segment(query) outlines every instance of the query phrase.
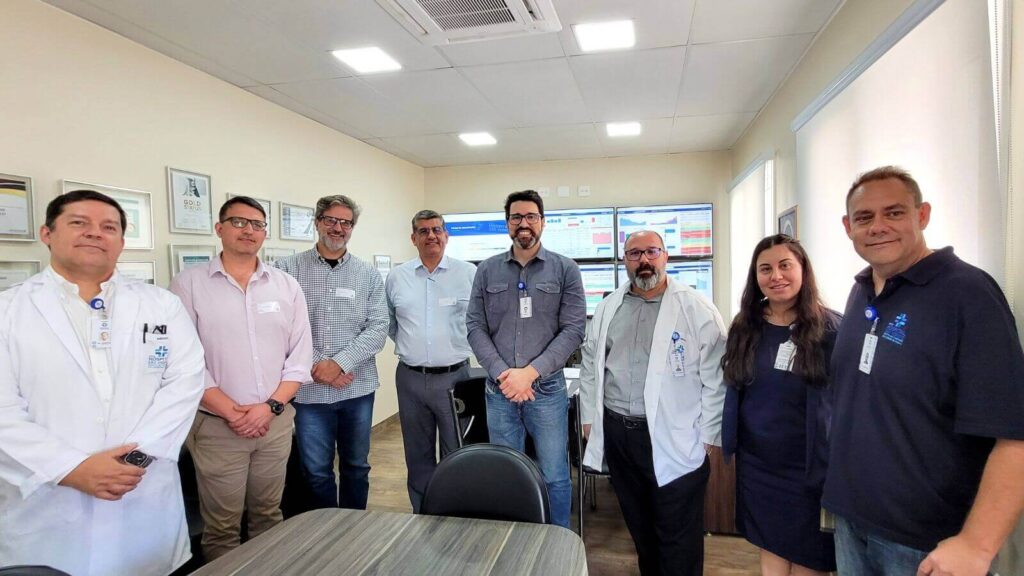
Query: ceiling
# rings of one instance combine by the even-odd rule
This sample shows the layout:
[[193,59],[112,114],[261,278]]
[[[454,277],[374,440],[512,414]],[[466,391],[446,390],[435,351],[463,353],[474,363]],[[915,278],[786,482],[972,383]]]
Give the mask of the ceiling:
[[[730,149],[790,72],[843,0],[552,0],[563,28],[562,32],[437,47],[423,45],[373,0],[44,0],[54,5],[368,144],[425,167],[637,155]],[[572,33],[571,24],[632,18],[636,31],[636,46],[630,50],[581,54]],[[403,65],[401,71],[359,76],[331,55],[331,50],[378,45]],[[641,136],[609,139],[603,126],[607,121],[641,121]],[[489,131],[499,142],[494,146],[468,147],[457,138],[458,132]]]

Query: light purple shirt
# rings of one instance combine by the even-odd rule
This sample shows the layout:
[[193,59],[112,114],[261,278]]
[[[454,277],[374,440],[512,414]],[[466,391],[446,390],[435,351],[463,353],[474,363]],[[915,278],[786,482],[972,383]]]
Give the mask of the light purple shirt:
[[295,279],[283,271],[265,265],[260,261],[244,292],[236,281],[224,271],[221,258],[217,257],[207,265],[189,267],[174,277],[169,289],[180,298],[196,327],[205,351],[207,389],[217,387],[239,405],[264,403],[283,381],[305,382],[310,380],[313,350],[310,324],[303,292]]

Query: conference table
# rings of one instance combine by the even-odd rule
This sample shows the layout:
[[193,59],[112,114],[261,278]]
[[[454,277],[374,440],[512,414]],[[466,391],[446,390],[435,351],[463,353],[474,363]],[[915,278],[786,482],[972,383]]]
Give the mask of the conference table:
[[199,576],[260,575],[274,576],[353,575],[371,574],[380,575],[543,575],[586,576],[587,568],[584,546],[579,537],[569,530],[557,526],[512,522],[342,509],[319,509],[295,516],[192,573]]

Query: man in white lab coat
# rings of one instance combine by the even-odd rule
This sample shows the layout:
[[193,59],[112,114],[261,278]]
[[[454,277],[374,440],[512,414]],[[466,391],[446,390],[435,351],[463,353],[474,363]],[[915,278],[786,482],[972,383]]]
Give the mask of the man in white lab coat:
[[155,286],[126,279],[114,267],[124,245],[125,213],[113,199],[93,191],[73,191],[51,201],[39,236],[51,251],[50,267],[0,295],[0,565],[46,564],[75,575],[163,575],[171,572],[191,557],[176,459],[203,393],[204,354],[194,328],[177,297]]
[[588,441],[583,464],[600,470],[605,459],[626,522],[637,549],[640,572],[645,576],[675,574],[694,576],[702,575],[704,495],[710,469],[707,456],[719,443],[725,391],[720,364],[725,347],[725,328],[717,310],[694,290],[667,277],[665,270],[668,257],[662,237],[652,230],[632,233],[625,243],[624,257],[630,282],[600,302],[584,342],[581,381],[582,420]]

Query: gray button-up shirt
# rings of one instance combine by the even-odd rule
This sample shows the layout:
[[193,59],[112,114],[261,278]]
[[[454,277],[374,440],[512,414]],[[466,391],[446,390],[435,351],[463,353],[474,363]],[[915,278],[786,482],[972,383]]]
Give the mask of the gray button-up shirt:
[[[561,370],[570,354],[580,346],[584,337],[586,318],[586,305],[581,276],[577,264],[569,258],[547,250],[542,246],[535,258],[523,267],[514,258],[512,250],[489,258],[480,264],[476,272],[467,317],[468,339],[475,355],[492,379],[496,379],[504,370],[532,365],[543,378]],[[529,296],[532,300],[532,317],[520,318],[520,296]],[[521,290],[517,287],[521,281],[525,287]]]
[[654,328],[661,305],[663,294],[647,300],[631,292],[627,292],[609,325],[606,346],[604,407],[620,414],[646,418],[644,393]]

